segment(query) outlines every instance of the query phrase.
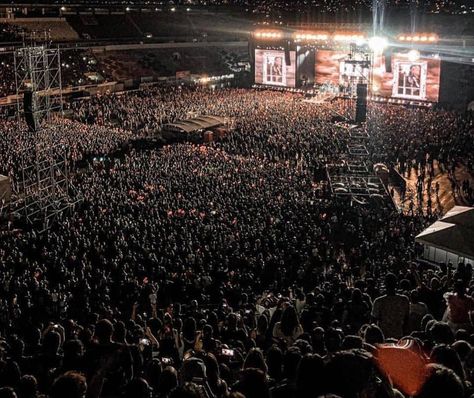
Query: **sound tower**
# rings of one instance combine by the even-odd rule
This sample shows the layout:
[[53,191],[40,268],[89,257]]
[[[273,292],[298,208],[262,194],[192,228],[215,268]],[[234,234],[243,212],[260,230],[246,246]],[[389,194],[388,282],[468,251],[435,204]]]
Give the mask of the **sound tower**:
[[29,131],[34,132],[39,128],[38,124],[37,116],[35,112],[36,104],[36,95],[31,91],[25,91],[23,100],[24,110],[24,115]]
[[357,89],[356,112],[356,123],[361,123],[366,121],[367,107],[367,84],[357,84]]

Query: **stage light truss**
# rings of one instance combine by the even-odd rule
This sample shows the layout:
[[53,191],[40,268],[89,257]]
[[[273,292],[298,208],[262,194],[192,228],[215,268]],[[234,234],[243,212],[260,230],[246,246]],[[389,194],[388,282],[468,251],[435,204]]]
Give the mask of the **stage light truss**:
[[366,39],[366,34],[363,32],[354,32],[338,31],[334,32],[320,31],[298,31],[291,34],[284,31],[274,31],[258,30],[253,33],[256,39],[270,40],[281,39],[292,39],[299,42],[325,42],[329,40],[338,43],[365,43]]
[[277,39],[282,39],[284,36],[283,32],[279,31],[257,31],[254,33],[256,38],[263,39],[268,39],[272,40]]
[[309,42],[321,41],[325,41],[329,39],[331,35],[327,32],[313,31],[304,31],[302,32],[295,32],[293,36],[296,41]]
[[333,40],[337,42],[343,42],[352,43],[361,42],[365,40],[366,39],[365,34],[359,32],[355,33],[346,33],[342,32],[344,33],[335,33],[333,36]]
[[437,34],[433,33],[412,33],[410,34],[400,34],[397,38],[398,41],[405,42],[426,43],[435,43],[439,41],[439,37]]

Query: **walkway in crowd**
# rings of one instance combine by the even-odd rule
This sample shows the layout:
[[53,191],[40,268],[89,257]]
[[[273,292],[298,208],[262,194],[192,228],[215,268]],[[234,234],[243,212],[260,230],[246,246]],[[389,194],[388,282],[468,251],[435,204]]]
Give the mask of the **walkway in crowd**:
[[473,172],[468,169],[465,164],[460,164],[456,167],[453,179],[452,174],[440,169],[437,161],[434,162],[434,175],[432,179],[428,174],[422,181],[422,201],[418,193],[420,183],[418,170],[412,167],[411,172],[405,172],[404,177],[408,187],[403,201],[399,192],[395,192],[395,201],[405,213],[411,212],[412,207],[414,211],[421,207],[425,214],[429,211],[427,207],[431,207],[431,211],[443,214],[456,205],[470,205],[466,190],[466,181],[468,183],[467,187],[474,187],[474,177]]

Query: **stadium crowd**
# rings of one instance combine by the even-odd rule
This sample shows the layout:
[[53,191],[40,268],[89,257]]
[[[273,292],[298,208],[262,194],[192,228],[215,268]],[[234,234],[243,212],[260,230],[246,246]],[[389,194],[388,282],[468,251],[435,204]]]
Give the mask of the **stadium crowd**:
[[[166,145],[159,149],[129,149],[77,171],[74,180],[85,201],[71,214],[64,214],[48,233],[38,235],[32,230],[13,229],[0,240],[0,397],[208,397],[369,397],[466,398],[471,396],[474,364],[472,315],[472,264],[441,264],[435,268],[417,260],[421,249],[413,243],[415,235],[437,217],[414,213],[409,215],[397,212],[388,202],[360,205],[332,197],[322,171],[327,163],[343,161],[349,134],[331,120],[343,107],[338,102],[319,107],[303,102],[297,95],[253,90],[212,90],[167,87],[120,95],[97,97],[70,105],[76,120],[57,120],[58,127],[41,140],[65,141],[77,158],[111,152],[132,138],[156,132],[163,123],[202,113],[226,117],[235,130],[219,141],[201,145],[186,143]],[[372,153],[398,165],[418,162],[417,151],[424,147],[425,159],[468,164],[470,155],[461,137],[472,136],[472,121],[446,112],[385,107],[371,117],[374,141]],[[20,150],[31,137],[15,130],[11,122],[2,121],[0,163],[14,171]],[[411,137],[420,145],[404,146],[402,133]],[[401,373],[409,358],[419,368]],[[410,350],[395,343],[408,335]],[[448,124],[457,127],[449,136],[443,131]],[[423,129],[427,120],[433,129]]]
[[69,158],[72,164],[90,157],[101,156],[116,151],[122,147],[132,135],[129,131],[117,127],[107,128],[96,125],[87,125],[63,118],[55,118],[52,128],[36,132],[30,132],[24,124],[19,130],[17,120],[5,119],[1,121],[0,126],[2,133],[0,139],[0,173],[9,176],[13,182],[20,180],[21,166],[31,163],[34,156],[34,146],[41,142],[45,147],[52,144],[57,145],[63,145],[68,148]]
[[[238,145],[232,140],[222,144],[227,151],[238,152],[245,155],[253,153],[256,146],[264,157],[275,159],[278,147],[283,147],[283,156],[288,159],[308,161],[311,167],[338,161],[346,149],[349,138],[339,128],[329,122],[337,115],[348,116],[347,104],[341,101],[319,107],[303,102],[298,95],[232,89],[215,91],[197,89],[188,91],[178,87],[159,87],[126,94],[96,97],[88,101],[75,102],[72,106],[76,119],[82,122],[111,126],[122,126],[138,135],[146,135],[157,131],[162,124],[202,114],[212,114],[231,118],[240,124],[233,137],[238,137]],[[370,110],[370,140],[366,143],[374,162],[380,161],[397,167],[402,174],[409,174],[414,170],[423,181],[427,177],[425,184],[431,186],[431,181],[436,173],[448,172],[453,185],[453,191],[461,192],[471,204],[474,200],[474,192],[468,180],[461,181],[456,179],[455,170],[464,165],[469,171],[474,169],[474,150],[472,136],[474,129],[474,121],[472,114],[462,115],[456,112],[427,110],[419,108],[401,108],[400,106],[373,103]],[[267,134],[269,128],[276,134]],[[273,112],[272,117],[268,118],[268,112]],[[311,155],[317,153],[317,157]]]

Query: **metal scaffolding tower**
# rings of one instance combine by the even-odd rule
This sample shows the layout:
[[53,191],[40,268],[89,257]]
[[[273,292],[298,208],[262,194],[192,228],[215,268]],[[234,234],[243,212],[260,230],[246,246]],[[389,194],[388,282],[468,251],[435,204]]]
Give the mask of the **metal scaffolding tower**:
[[[62,89],[60,53],[59,48],[49,48],[47,44],[40,44],[32,43],[14,51],[15,79],[17,98],[18,133],[26,134],[29,143],[20,155],[20,170],[17,174],[13,183],[15,200],[13,211],[27,222],[36,226],[42,232],[49,229],[54,219],[63,212],[70,209],[80,201],[79,196],[70,179],[69,165],[70,161],[69,149],[66,145],[56,142],[52,136],[55,129],[54,113],[62,112]],[[30,97],[30,103],[26,101],[25,93]],[[24,119],[27,119],[29,130],[25,132],[27,128]]]
[[44,123],[50,123],[52,112],[62,112],[62,89],[61,68],[60,53],[59,48],[50,48],[46,45],[33,45],[15,49],[14,56],[15,80],[17,100],[17,114],[20,122],[25,111],[23,97],[24,93],[30,91],[32,94],[33,107],[32,112],[36,119],[39,127]]

